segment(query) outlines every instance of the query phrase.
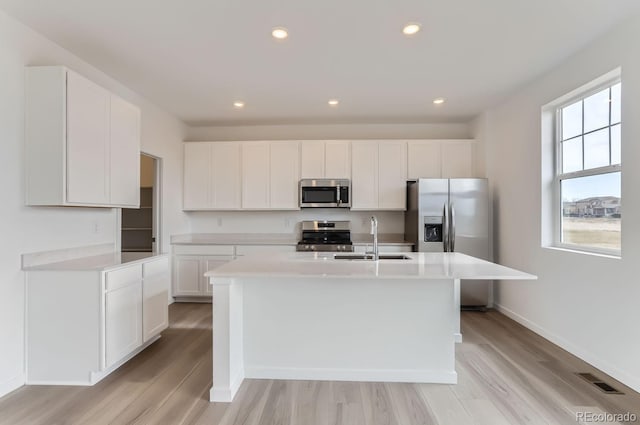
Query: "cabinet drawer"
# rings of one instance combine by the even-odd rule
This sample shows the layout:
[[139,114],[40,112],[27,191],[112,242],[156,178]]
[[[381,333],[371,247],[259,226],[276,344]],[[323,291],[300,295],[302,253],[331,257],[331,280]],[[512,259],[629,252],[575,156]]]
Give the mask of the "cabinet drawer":
[[137,264],[128,267],[112,271],[106,272],[106,291],[110,291],[138,282],[142,279],[142,264]]
[[148,279],[148,277],[165,273],[168,273],[169,269],[169,261],[168,257],[143,263],[142,268],[143,266],[143,277]]
[[236,247],[236,255],[247,255],[257,253],[265,253],[288,252],[295,252],[296,248],[294,245],[240,245]]
[[234,245],[173,245],[173,253],[177,255],[230,255],[230,256],[234,255]]

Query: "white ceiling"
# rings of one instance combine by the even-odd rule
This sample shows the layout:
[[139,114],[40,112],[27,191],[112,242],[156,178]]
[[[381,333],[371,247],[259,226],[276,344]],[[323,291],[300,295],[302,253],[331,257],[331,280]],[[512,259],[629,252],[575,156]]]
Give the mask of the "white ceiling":
[[[640,11],[639,0],[325,0],[312,2],[303,0],[58,0],[45,2],[36,0],[0,0],[2,9],[190,124],[401,122],[464,121],[505,97],[509,92],[547,70],[629,14]],[[400,32],[405,22],[420,21],[423,30],[410,39]],[[291,36],[281,43],[270,37],[272,27],[286,26]],[[235,110],[231,104],[236,100],[247,102],[244,110]],[[340,98],[340,105],[333,109],[326,104],[329,98]],[[446,98],[446,104],[435,107],[431,101],[438,96]]]

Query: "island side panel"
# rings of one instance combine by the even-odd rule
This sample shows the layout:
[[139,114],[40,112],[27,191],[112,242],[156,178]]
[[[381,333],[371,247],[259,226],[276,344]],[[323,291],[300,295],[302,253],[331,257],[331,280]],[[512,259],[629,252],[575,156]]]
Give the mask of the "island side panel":
[[213,386],[210,391],[210,402],[231,402],[244,379],[243,348],[243,284],[230,279],[221,278],[217,279],[211,278],[209,283],[213,285],[212,291],[213,365]]
[[361,279],[304,277],[274,279],[265,278],[242,279],[244,300],[244,369],[247,378],[444,383],[456,383],[454,334],[456,330],[455,288],[453,279],[440,280],[426,279]]

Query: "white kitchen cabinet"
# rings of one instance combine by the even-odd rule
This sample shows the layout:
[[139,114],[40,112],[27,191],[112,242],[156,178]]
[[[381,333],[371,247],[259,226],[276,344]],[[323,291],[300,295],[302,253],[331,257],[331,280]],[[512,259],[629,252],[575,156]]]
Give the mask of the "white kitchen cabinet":
[[241,207],[241,147],[239,143],[235,142],[216,142],[211,145],[212,164],[211,175],[211,184],[213,192],[213,199],[212,206],[216,209],[237,209]]
[[143,342],[147,342],[168,327],[168,308],[167,308],[170,284],[169,259],[166,255],[156,260],[143,263],[142,298],[142,304]]
[[269,153],[270,149],[268,142],[242,142],[242,209],[268,209],[270,205],[270,157]]
[[211,208],[213,203],[211,194],[212,190],[211,185],[211,161],[212,143],[201,142],[203,143],[184,143],[184,154],[183,209],[188,210],[195,210]]
[[116,289],[105,293],[105,330],[106,368],[111,367],[142,344],[142,294],[141,279]]
[[351,183],[352,203],[352,209],[356,209],[373,210],[378,208],[378,181],[379,177],[378,166],[378,141],[359,141],[353,143],[352,148],[353,159],[352,160],[352,179]]
[[324,178],[325,174],[325,141],[302,141],[300,144],[300,178],[307,179]]
[[475,144],[473,140],[453,140],[443,142],[441,146],[442,150],[442,178],[466,178],[475,177],[474,166],[474,148]]
[[411,141],[407,142],[407,178],[410,180],[421,178],[441,178],[442,161],[441,148],[441,141],[436,141],[426,140],[424,141]]
[[240,256],[261,253],[288,252],[295,252],[296,245],[179,245],[175,244],[173,248],[173,295],[177,301],[209,300],[212,293],[211,285],[204,275],[205,273],[229,262]]
[[351,142],[342,140],[325,141],[325,178],[340,179],[347,179],[351,178]]
[[270,169],[269,208],[281,210],[290,209],[299,209],[298,191],[299,185],[299,143],[296,141],[275,141],[269,143],[270,151]]
[[211,297],[211,291],[207,280],[203,275],[209,270],[233,260],[235,251],[234,246],[216,245],[174,245],[173,248],[173,295],[178,301],[183,300],[206,299]]
[[301,160],[300,167],[300,178],[332,178],[336,179],[340,178],[347,179],[351,179],[351,142],[344,140],[332,140],[328,141],[304,141],[300,142],[300,156]]
[[402,210],[406,209],[407,159],[407,146],[405,141],[385,141],[378,144],[378,209],[389,210]]
[[174,287],[173,296],[198,296],[202,295],[200,280],[200,266],[201,256],[176,256],[174,262]]
[[139,174],[140,112],[137,107],[128,103],[87,79],[61,66],[26,67],[25,145],[27,205],[113,207],[139,207]]
[[241,144],[237,142],[192,142],[184,144],[184,171],[183,210],[239,209],[241,205]]
[[470,139],[462,139],[458,140],[431,140],[409,141],[407,151],[407,163],[408,161],[407,173],[408,179],[412,180],[420,178],[453,178],[476,177],[474,169],[474,157],[475,141]]
[[168,256],[155,256],[145,259],[104,268],[104,260],[97,261],[89,256],[86,262],[96,266],[83,266],[82,259],[75,259],[67,269],[63,263],[53,263],[49,269],[46,265],[26,271],[26,354],[27,384],[84,385],[93,385],[157,339],[161,331],[167,327],[168,307]]
[[352,143],[352,210],[404,210],[406,206],[406,141],[359,141]]
[[109,148],[110,160],[109,164],[113,164],[110,169],[110,203],[117,205],[140,205],[140,152],[141,116],[139,108],[114,95],[111,95],[110,110],[110,143]]

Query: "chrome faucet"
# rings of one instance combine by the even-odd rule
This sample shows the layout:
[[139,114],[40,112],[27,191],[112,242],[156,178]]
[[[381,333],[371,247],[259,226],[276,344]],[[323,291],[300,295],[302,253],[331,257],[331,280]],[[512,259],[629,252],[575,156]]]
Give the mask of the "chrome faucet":
[[378,261],[379,259],[378,236],[378,221],[376,217],[377,216],[372,216],[371,219],[371,227],[370,234],[373,235],[373,253],[372,251],[374,261]]

